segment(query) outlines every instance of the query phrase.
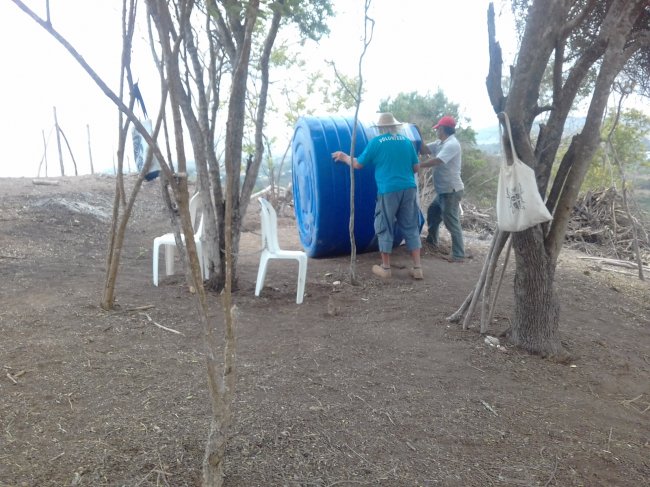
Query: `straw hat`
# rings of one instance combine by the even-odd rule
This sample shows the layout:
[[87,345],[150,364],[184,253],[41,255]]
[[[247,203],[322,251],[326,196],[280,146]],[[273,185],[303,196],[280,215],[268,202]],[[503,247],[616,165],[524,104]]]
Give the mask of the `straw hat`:
[[402,125],[402,123],[398,121],[394,118],[393,114],[389,113],[381,113],[378,120],[376,124],[377,127],[392,127]]

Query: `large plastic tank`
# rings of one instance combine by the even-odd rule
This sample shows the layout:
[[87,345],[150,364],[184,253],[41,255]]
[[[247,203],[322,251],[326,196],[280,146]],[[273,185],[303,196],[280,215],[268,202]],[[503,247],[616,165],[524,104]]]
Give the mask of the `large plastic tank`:
[[[334,162],[331,154],[339,149],[349,154],[354,122],[353,117],[325,116],[321,117],[301,117],[296,124],[292,142],[293,193],[297,224],[302,245],[309,257],[325,257],[350,253],[349,225],[350,207],[350,178],[348,165]],[[355,171],[355,241],[358,253],[377,250],[374,229],[374,212],[377,190],[372,166]],[[354,154],[359,155],[364,149],[370,139],[379,134],[373,125],[358,121]],[[418,152],[422,141],[415,126],[404,123],[401,128],[402,133],[412,140]]]

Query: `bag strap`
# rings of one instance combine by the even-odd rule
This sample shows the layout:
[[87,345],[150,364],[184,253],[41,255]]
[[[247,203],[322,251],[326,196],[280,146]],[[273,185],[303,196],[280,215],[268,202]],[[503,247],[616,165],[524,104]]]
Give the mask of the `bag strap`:
[[[504,112],[501,112],[500,115],[503,115],[505,122],[506,127],[509,141],[511,149],[511,153],[513,158],[513,164],[517,158],[517,154],[515,150],[512,135],[511,127],[508,115]],[[502,143],[503,146],[503,135],[502,131],[501,124],[499,124],[499,127]],[[506,165],[507,163],[507,157],[506,159]],[[504,149],[505,151],[505,146]]]

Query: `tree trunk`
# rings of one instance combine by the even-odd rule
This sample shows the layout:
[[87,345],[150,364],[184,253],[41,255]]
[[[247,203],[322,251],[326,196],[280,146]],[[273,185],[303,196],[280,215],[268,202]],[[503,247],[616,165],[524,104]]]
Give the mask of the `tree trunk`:
[[205,456],[203,462],[203,478],[204,486],[208,487],[221,487],[223,484],[225,451],[227,444],[226,439],[229,428],[224,428],[222,422],[213,416],[211,421],[207,444],[205,450]]
[[540,225],[521,232],[514,232],[512,236],[516,259],[516,269],[514,281],[515,308],[512,326],[508,333],[509,338],[513,344],[535,354],[564,361],[569,357],[561,344],[558,331],[560,311],[559,301],[554,285],[555,265],[546,254]]
[[[494,38],[493,11],[488,14],[491,58],[488,89],[495,111],[505,111],[511,119],[513,143],[518,157],[536,171],[539,192],[544,196],[557,155],[566,118],[574,104],[579,90],[590,72],[597,73],[591,84],[592,95],[583,129],[573,139],[557,171],[547,203],[553,214],[553,222],[512,234],[516,259],[514,320],[508,333],[512,343],[530,352],[566,361],[569,355],[560,342],[558,331],[560,308],[554,285],[554,278],[557,261],[565,236],[567,223],[589,165],[599,142],[601,122],[613,82],[632,54],[648,41],[648,29],[634,33],[633,25],[647,26],[647,21],[642,21],[647,3],[641,0],[610,0],[606,9],[599,9],[595,3],[587,3],[579,10],[574,2],[535,0],[527,10],[526,27],[511,81],[511,87],[504,105],[500,87],[501,67],[500,49]],[[544,70],[550,64],[553,68],[553,106],[539,107]],[[530,136],[533,123],[538,115],[551,109],[548,126],[542,126],[535,145]],[[580,46],[568,41],[569,36],[588,36]],[[553,52],[554,58],[551,65],[550,57]],[[574,51],[565,53],[570,46]]]

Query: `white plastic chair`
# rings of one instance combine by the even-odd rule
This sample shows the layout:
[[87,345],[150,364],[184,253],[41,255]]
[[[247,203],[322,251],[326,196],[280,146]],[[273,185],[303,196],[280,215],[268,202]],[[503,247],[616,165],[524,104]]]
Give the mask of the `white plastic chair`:
[[292,259],[297,260],[299,264],[297,286],[296,303],[300,305],[303,301],[306,278],[307,266],[307,256],[305,252],[299,251],[282,250],[279,245],[277,233],[277,216],[273,207],[268,201],[263,198],[257,198],[261,206],[262,248],[256,284],[255,296],[259,296],[265,280],[268,262],[272,259]]
[[[174,275],[174,267],[176,244],[175,238],[173,233],[168,233],[154,239],[153,246],[153,284],[158,287],[159,248],[164,245],[166,276]],[[201,239],[203,235],[204,224],[203,223],[203,212],[198,210],[201,206],[200,193],[196,193],[190,200],[189,207],[192,225],[195,229],[194,238],[203,279],[208,275],[207,260],[204,255]],[[181,238],[184,244],[185,239],[182,233]],[[196,221],[198,215],[198,225]]]

